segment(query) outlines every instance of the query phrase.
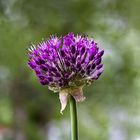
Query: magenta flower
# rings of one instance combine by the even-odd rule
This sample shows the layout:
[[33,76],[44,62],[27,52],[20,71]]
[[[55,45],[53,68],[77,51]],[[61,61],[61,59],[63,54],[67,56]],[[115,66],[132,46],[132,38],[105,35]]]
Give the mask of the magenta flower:
[[86,37],[80,35],[76,35],[76,36],[72,33],[70,33],[66,35],[66,36],[58,38],[57,36],[52,36],[47,40],[42,42],[37,45],[34,45],[30,47],[29,52],[29,61],[28,63],[30,67],[34,70],[39,80],[42,85],[46,85],[50,88],[49,89],[54,91],[55,92],[59,92],[59,96],[61,104],[61,112],[64,110],[67,104],[68,94],[72,95],[77,102],[82,101],[85,99],[82,89],[85,85],[90,84],[95,80],[99,78],[103,71],[103,64],[101,63],[104,52],[103,50],[99,50],[95,41]]

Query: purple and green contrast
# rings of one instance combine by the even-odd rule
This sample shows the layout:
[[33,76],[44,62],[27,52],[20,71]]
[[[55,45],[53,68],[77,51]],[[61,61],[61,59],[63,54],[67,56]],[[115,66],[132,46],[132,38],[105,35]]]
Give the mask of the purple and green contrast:
[[67,102],[67,99],[69,94],[73,96],[76,101],[81,101],[85,99],[83,95],[82,88],[86,85],[91,84],[91,83],[99,78],[103,71],[102,57],[104,53],[104,50],[100,50],[97,43],[96,44],[95,40],[91,39],[86,36],[79,35],[75,35],[72,33],[70,33],[64,36],[58,37],[54,35],[50,36],[50,38],[36,45],[32,45],[29,49],[29,54],[28,52],[29,57],[28,66],[29,64],[30,68],[34,70],[39,80],[42,85],[46,85],[52,90],[55,92],[59,92],[59,96],[61,103],[61,112],[63,111],[66,106]]

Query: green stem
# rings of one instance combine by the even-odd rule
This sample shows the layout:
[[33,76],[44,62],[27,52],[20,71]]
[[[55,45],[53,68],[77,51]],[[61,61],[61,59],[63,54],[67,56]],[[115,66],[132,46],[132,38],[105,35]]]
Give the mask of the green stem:
[[78,127],[77,114],[76,102],[74,98],[71,96],[70,97],[70,109],[71,123],[71,140],[78,140]]

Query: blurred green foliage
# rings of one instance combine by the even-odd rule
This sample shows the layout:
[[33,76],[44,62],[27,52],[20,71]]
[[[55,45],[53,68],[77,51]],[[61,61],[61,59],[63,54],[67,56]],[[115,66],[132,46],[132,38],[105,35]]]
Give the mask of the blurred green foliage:
[[140,18],[139,14],[140,0],[129,0],[125,1],[119,0],[104,0],[100,1],[96,0],[73,0],[69,1],[63,0],[59,1],[55,0],[0,0],[0,137],[4,140],[8,139],[13,140],[70,140],[69,106],[62,117],[59,113],[60,105],[58,95],[51,92],[45,87],[40,85],[37,79],[27,65],[27,50],[31,43],[36,43],[47,37],[51,34],[63,35],[70,32],[86,34],[96,39],[101,47],[105,49],[104,64],[105,70],[103,76],[97,81],[90,86],[83,89],[88,100],[78,105],[79,124],[80,140],[140,140],[140,113],[139,109],[140,105],[140,50],[139,46],[140,42],[139,38],[140,34]]

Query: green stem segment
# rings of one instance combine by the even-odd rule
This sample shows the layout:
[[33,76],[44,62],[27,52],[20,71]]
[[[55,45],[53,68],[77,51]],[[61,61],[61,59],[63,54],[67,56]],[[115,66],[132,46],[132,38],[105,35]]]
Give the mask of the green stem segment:
[[71,96],[70,97],[70,109],[71,123],[71,140],[78,140],[78,127],[77,114],[76,102],[74,98]]

